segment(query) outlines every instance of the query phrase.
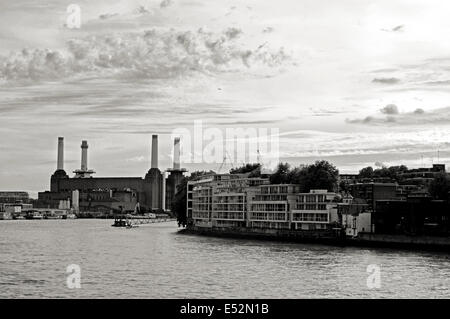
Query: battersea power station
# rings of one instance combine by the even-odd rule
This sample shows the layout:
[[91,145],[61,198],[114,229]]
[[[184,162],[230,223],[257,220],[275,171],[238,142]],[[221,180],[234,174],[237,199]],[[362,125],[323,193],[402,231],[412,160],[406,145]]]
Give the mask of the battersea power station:
[[98,212],[109,213],[121,211],[147,212],[154,211],[160,212],[169,210],[177,187],[180,183],[186,171],[180,164],[180,138],[174,138],[173,167],[162,172],[158,167],[158,135],[152,135],[151,148],[151,166],[144,178],[140,177],[94,177],[95,172],[88,168],[88,141],[81,141],[81,164],[80,169],[74,170],[74,177],[69,177],[64,168],[64,137],[58,137],[57,168],[50,179],[50,191],[40,192],[38,196],[38,205],[47,208],[71,208],[80,212]]

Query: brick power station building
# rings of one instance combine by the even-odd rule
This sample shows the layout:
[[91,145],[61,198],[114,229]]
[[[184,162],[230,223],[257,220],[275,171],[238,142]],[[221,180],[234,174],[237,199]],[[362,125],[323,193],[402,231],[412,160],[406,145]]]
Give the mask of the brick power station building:
[[82,211],[99,211],[108,212],[120,210],[136,210],[136,208],[144,208],[148,210],[169,210],[178,185],[181,181],[186,170],[180,167],[180,138],[174,138],[174,159],[173,168],[167,170],[168,176],[158,168],[158,135],[152,135],[151,167],[144,177],[93,177],[94,171],[88,168],[87,154],[88,146],[87,141],[82,141],[81,148],[81,168],[74,171],[74,176],[70,178],[64,169],[64,137],[58,137],[57,169],[50,178],[50,191],[40,192],[38,196],[40,206],[53,208],[57,208],[64,201],[70,200],[74,209]]

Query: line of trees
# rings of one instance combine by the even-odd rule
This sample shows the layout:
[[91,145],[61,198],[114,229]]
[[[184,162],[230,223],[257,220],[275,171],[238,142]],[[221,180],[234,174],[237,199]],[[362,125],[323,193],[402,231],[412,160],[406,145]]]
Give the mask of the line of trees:
[[323,160],[321,161],[317,161],[313,164],[300,166],[291,168],[291,166],[287,163],[280,163],[277,168],[277,169],[270,177],[270,184],[297,184],[301,186],[303,192],[308,192],[312,189],[325,189],[329,191],[336,191],[339,177],[339,172],[337,168],[327,161]]
[[404,165],[399,165],[401,166],[389,166],[391,167],[384,166],[380,168],[374,169],[370,166],[364,168],[359,171],[358,177],[361,178],[365,178],[369,179],[376,178],[389,178],[395,181],[399,181],[400,179],[400,174],[406,172],[408,169],[408,167]]
[[240,174],[249,173],[249,177],[260,177],[261,175],[261,164],[259,163],[253,163],[251,164],[244,164],[243,166],[235,168],[230,169],[230,174]]

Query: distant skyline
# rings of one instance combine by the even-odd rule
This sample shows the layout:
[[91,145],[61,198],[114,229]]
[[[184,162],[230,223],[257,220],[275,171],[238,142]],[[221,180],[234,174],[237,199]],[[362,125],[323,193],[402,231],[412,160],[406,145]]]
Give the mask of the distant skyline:
[[[281,160],[296,165],[324,158],[336,165],[342,173],[356,173],[361,167],[403,164],[413,168],[437,163],[438,149],[441,163],[450,164],[450,43],[446,40],[450,30],[450,4],[443,1],[407,0],[386,1],[354,0],[330,1],[321,0],[233,1],[203,0],[166,0],[162,1],[124,0],[75,1],[49,0],[44,5],[34,0],[0,2],[0,190],[24,190],[33,193],[49,189],[49,178],[56,168],[57,136],[65,136],[65,169],[69,174],[80,166],[80,140],[89,140],[89,166],[100,176],[144,176],[150,165],[151,134],[159,134],[160,169],[171,167],[171,130],[178,128],[191,128],[195,120],[201,120],[208,126],[224,129],[228,127],[279,128]],[[68,29],[65,25],[67,16],[66,9],[69,3],[77,3],[83,12],[81,29]],[[192,172],[201,165],[182,165]],[[220,165],[211,164],[203,168],[217,170]]]

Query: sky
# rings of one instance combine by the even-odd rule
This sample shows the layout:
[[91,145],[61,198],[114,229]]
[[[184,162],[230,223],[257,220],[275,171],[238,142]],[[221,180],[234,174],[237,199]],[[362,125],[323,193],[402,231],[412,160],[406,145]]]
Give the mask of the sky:
[[[162,170],[171,166],[171,135],[175,129],[192,129],[195,121],[201,120],[204,126],[224,131],[228,128],[260,128],[279,129],[279,159],[295,165],[311,163],[319,159],[329,160],[343,173],[356,173],[361,167],[404,164],[412,168],[450,163],[450,42],[446,40],[450,30],[450,3],[445,1],[415,0],[346,0],[336,1],[314,0],[229,0],[82,0],[62,1],[17,0],[0,2],[0,190],[25,190],[32,194],[49,188],[49,178],[56,168],[57,136],[65,137],[65,170],[69,173],[80,167],[80,144],[85,138],[89,144],[89,167],[97,171],[96,176],[144,176],[149,168],[151,134],[159,134],[159,165]],[[81,25],[79,29],[69,29],[67,8],[72,2],[81,8]],[[221,163],[183,163],[188,170],[220,168]],[[229,161],[222,169],[242,164]]]

